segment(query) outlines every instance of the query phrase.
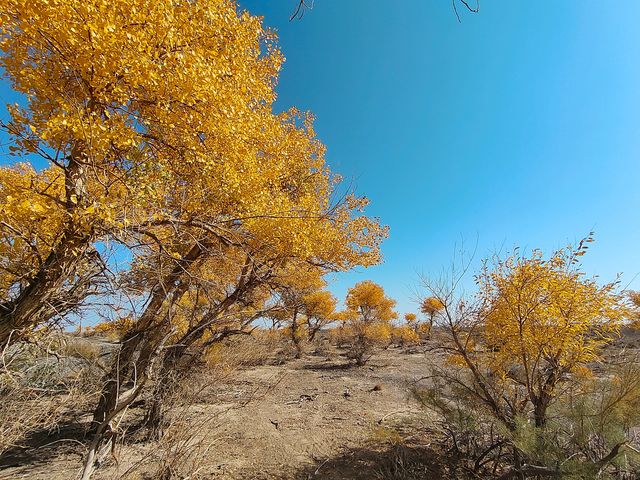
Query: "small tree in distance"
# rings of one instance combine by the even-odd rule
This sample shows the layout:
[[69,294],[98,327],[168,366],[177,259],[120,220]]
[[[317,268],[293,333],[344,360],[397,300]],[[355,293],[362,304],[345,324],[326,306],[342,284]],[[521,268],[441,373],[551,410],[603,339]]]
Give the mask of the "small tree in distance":
[[426,335],[429,339],[433,327],[434,321],[437,315],[443,310],[445,306],[442,300],[436,297],[431,296],[424,299],[421,305],[421,312],[427,316],[428,323],[428,327],[426,330]]
[[406,313],[404,316],[404,322],[398,325],[393,326],[392,331],[392,343],[398,346],[402,347],[419,343],[420,339],[419,333],[421,324],[417,320],[417,315],[413,313]]
[[357,284],[348,291],[346,302],[347,309],[345,313],[347,320],[347,334],[349,338],[350,349],[349,356],[359,365],[364,365],[371,356],[373,347],[389,341],[391,330],[390,321],[397,318],[397,314],[393,309],[396,303],[393,299],[387,297],[382,287],[374,282],[366,280]]
[[406,313],[404,316],[405,321],[408,326],[417,331],[418,326],[417,315],[414,313]]
[[304,312],[306,316],[307,335],[307,339],[310,343],[314,340],[318,332],[324,327],[337,320],[336,311],[337,300],[328,290],[320,290],[307,295],[303,298],[304,308]]

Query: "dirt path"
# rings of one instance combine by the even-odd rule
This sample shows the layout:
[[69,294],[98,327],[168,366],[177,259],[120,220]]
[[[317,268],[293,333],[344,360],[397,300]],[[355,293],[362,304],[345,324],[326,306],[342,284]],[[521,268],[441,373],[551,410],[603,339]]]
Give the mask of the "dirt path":
[[248,388],[260,386],[266,390],[271,383],[278,382],[267,394],[242,408],[229,410],[221,419],[220,433],[229,439],[215,450],[220,462],[217,467],[221,478],[242,479],[292,478],[293,473],[303,468],[308,468],[352,449],[363,447],[379,427],[378,422],[390,413],[395,418],[422,413],[408,391],[409,383],[424,374],[420,366],[424,360],[423,355],[408,355],[403,358],[396,354],[384,352],[365,367],[345,369],[340,364],[323,362],[318,357],[290,363],[283,367],[262,367],[246,371],[239,380]]

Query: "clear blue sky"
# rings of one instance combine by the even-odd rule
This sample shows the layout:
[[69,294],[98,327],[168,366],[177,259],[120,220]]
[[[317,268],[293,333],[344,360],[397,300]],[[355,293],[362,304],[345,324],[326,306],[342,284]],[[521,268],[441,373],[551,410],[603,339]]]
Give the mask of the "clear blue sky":
[[[451,259],[455,245],[463,238],[471,250],[478,241],[478,258],[504,245],[551,250],[596,230],[596,242],[584,260],[585,270],[608,280],[621,271],[628,283],[640,270],[640,51],[640,2],[529,0],[482,1],[479,15],[463,14],[459,25],[448,0],[373,1],[369,0],[317,0],[301,21],[287,21],[296,0],[244,0],[240,3],[252,13],[265,16],[265,23],[277,29],[286,61],[279,83],[279,105],[283,108],[293,105],[316,113],[318,134],[328,147],[327,161],[372,200],[369,212],[390,226],[390,238],[384,243],[384,265],[340,276],[332,290],[341,296],[354,282],[369,278],[380,283],[398,300],[400,313],[416,309],[411,299],[420,272],[439,272]],[[637,279],[630,286],[640,288]]]
[[[411,297],[420,272],[439,272],[450,260],[456,243],[463,239],[471,249],[478,239],[478,259],[503,245],[552,249],[596,230],[596,241],[585,261],[585,270],[607,279],[622,271],[627,282],[640,272],[640,191],[640,54],[639,1],[590,1],[524,0],[482,1],[479,15],[463,14],[459,25],[448,0],[317,0],[301,21],[287,21],[297,0],[241,0],[241,4],[252,13],[265,16],[265,23],[277,29],[286,59],[279,86],[279,109],[294,106],[316,113],[318,134],[328,147],[327,162],[372,200],[369,212],[390,226],[390,238],[384,243],[384,265],[339,276],[332,289],[341,298],[351,284],[368,278],[380,283],[399,303],[400,313],[416,309]],[[1,102],[15,101],[4,82],[0,87]]]

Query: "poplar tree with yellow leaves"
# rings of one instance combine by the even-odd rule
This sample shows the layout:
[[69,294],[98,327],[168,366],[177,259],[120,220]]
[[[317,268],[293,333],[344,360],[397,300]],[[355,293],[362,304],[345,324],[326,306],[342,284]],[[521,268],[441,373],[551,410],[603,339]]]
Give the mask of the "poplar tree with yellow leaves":
[[359,365],[364,365],[371,357],[373,348],[377,345],[388,344],[392,329],[390,322],[398,316],[393,309],[396,303],[394,299],[389,298],[381,286],[371,281],[366,280],[357,284],[348,291],[345,303],[347,308],[344,313],[346,323],[343,333],[346,337],[349,344],[349,356]]
[[426,333],[428,338],[431,335],[435,319],[444,309],[444,305],[441,300],[435,297],[427,297],[421,302],[420,308],[421,312],[427,317],[428,323],[427,331]]
[[[26,102],[10,106],[11,120],[2,126],[12,136],[12,153],[29,163],[45,162],[49,167],[40,172],[28,167],[3,167],[0,171],[0,207],[8,220],[1,224],[3,265],[25,259],[21,270],[3,269],[0,312],[0,341],[7,342],[52,319],[52,299],[61,299],[103,241],[117,242],[131,252],[143,311],[132,312],[133,326],[126,332],[95,413],[95,439],[87,458],[84,479],[90,476],[104,440],[113,437],[114,420],[145,389],[149,373],[180,334],[205,343],[211,338],[209,314],[198,314],[195,321],[179,313],[200,304],[196,297],[206,292],[225,305],[216,318],[247,300],[248,291],[225,301],[209,283],[226,275],[215,270],[223,256],[235,259],[235,286],[262,283],[293,264],[306,265],[326,272],[376,264],[386,229],[362,214],[366,199],[345,194],[338,203],[332,202],[340,180],[324,164],[324,147],[315,136],[312,115],[293,110],[276,114],[273,109],[277,76],[283,60],[273,33],[262,26],[260,19],[240,11],[232,0],[214,0],[210,2],[69,0],[0,0],[0,59],[5,75]],[[16,174],[25,187],[12,188]],[[36,225],[33,218],[46,215],[47,221]]]
[[329,325],[338,319],[336,310],[337,304],[337,300],[328,290],[319,290],[305,295],[303,299],[305,316],[306,316],[307,339],[310,343],[314,340],[321,329]]
[[[30,162],[43,161],[49,165],[45,179],[3,195],[0,206],[9,220],[0,225],[3,237],[29,258],[22,271],[5,270],[0,319],[0,340],[6,341],[51,318],[50,301],[63,293],[98,240],[114,237],[129,244],[135,236],[153,239],[153,228],[179,225],[220,237],[232,236],[237,223],[247,230],[268,231],[282,242],[285,233],[271,221],[274,217],[298,225],[297,237],[309,235],[309,224],[331,210],[333,220],[366,246],[374,259],[379,228],[364,217],[352,218],[350,212],[363,206],[362,200],[351,197],[333,211],[327,202],[336,181],[323,164],[323,146],[314,137],[310,116],[296,111],[273,114],[274,88],[283,57],[275,45],[275,35],[262,27],[259,19],[237,11],[234,2],[224,0],[203,3],[74,1],[45,0],[30,2],[7,0],[0,2],[0,59],[5,75],[26,99],[25,105],[10,105],[11,120],[2,126],[13,137],[12,152]],[[34,237],[21,219],[33,219],[35,213],[48,216],[46,242]],[[6,190],[17,170],[4,167],[0,175]]]
[[270,317],[280,324],[285,325],[284,331],[296,349],[296,359],[304,353],[304,345],[314,340],[317,334],[322,328],[335,320],[335,312],[337,300],[331,293],[324,289],[326,282],[321,276],[325,272],[314,266],[303,267],[299,265],[282,272],[271,286],[277,296],[276,306],[271,309]]
[[280,324],[285,325],[284,332],[295,348],[295,357],[299,358],[303,355],[304,344],[307,340],[307,334],[304,328],[306,321],[306,309],[305,300],[307,295],[318,291],[326,285],[322,277],[322,271],[315,267],[300,268],[300,265],[293,265],[292,267],[283,271],[278,282],[274,284],[274,290],[277,296],[277,302],[269,316]]
[[[592,241],[591,235],[577,245],[560,249],[546,259],[538,249],[527,255],[516,252],[505,259],[496,257],[486,263],[475,278],[478,289],[476,297],[457,297],[454,287],[460,284],[461,275],[449,282],[427,283],[431,299],[436,299],[442,306],[439,313],[444,336],[440,348],[448,355],[448,366],[437,368],[433,378],[442,382],[439,393],[427,393],[421,398],[447,416],[457,411],[463,418],[463,410],[486,412],[505,434],[496,436],[480,431],[473,433],[482,446],[474,468],[478,469],[492,455],[508,446],[512,448],[512,469],[504,478],[515,478],[519,475],[559,475],[584,466],[566,463],[562,470],[556,465],[543,464],[549,451],[559,454],[550,437],[565,435],[569,418],[556,418],[551,426],[549,412],[572,387],[584,386],[594,363],[600,361],[603,348],[612,342],[629,313],[625,298],[620,291],[618,281],[603,283],[589,277],[581,270],[579,261]],[[599,459],[583,458],[583,462],[597,470],[603,468],[617,456],[625,442],[618,438]],[[451,403],[441,397],[443,389],[464,402],[462,410],[453,408]],[[580,452],[569,451],[567,458],[579,456]],[[532,440],[529,446],[527,432],[531,432]],[[477,426],[482,421],[469,419]],[[579,393],[586,396],[588,389]]]

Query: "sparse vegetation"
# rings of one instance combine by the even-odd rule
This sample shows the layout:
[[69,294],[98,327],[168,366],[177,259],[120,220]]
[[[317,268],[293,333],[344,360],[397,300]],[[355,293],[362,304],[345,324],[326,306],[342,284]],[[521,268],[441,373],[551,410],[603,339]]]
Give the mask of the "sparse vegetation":
[[[518,480],[543,478],[629,480],[640,478],[640,294],[616,278],[607,281],[588,275],[581,262],[594,235],[545,256],[540,250],[497,253],[478,266],[470,259],[441,280],[426,277],[412,305],[405,305],[397,284],[413,279],[363,270],[382,264],[381,246],[390,230],[367,210],[369,201],[332,169],[343,161],[344,149],[328,164],[312,113],[285,106],[276,89],[284,60],[275,31],[237,0],[0,0],[0,94],[12,102],[0,116],[0,293],[0,468],[13,478],[146,479],[270,478],[415,480],[424,478]],[[419,186],[431,189],[388,210],[403,210],[403,224],[445,225],[431,205],[446,188],[458,189],[452,175],[462,167],[432,169]],[[399,139],[366,125],[350,110],[348,138]],[[390,182],[385,173],[397,168],[386,159],[382,176],[374,164],[361,163],[370,177],[384,177],[387,200],[402,188],[413,194],[416,186]],[[376,25],[376,40],[363,42],[372,58],[396,50],[384,43],[399,36]],[[474,196],[511,183],[499,170],[485,169],[492,184],[462,186]],[[391,111],[404,136],[424,115]],[[475,135],[456,143],[443,136],[447,149],[434,157],[452,160]],[[335,277],[349,271],[366,276],[344,292]],[[453,14],[478,13],[479,3],[452,0]],[[398,88],[383,88],[385,105],[416,104],[390,96]],[[314,3],[298,1],[290,21],[301,19]],[[397,59],[427,65],[417,55],[399,50]],[[446,114],[432,118],[454,118],[457,133],[465,116]],[[419,258],[408,243],[407,251],[389,258]],[[486,227],[486,205],[508,201],[477,202]],[[402,69],[384,60],[391,79]],[[361,80],[354,82],[368,99],[372,91]],[[473,67],[459,72],[482,72],[475,58]],[[409,217],[411,204],[419,204],[419,214]],[[483,93],[491,84],[478,76]],[[428,81],[434,71],[415,76]]]

